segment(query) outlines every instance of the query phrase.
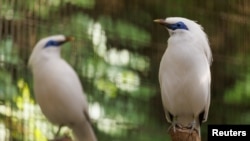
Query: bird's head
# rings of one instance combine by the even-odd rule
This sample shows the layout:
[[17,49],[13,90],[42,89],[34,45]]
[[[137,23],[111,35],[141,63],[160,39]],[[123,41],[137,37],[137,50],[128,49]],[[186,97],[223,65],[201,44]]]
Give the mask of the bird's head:
[[73,39],[75,38],[62,35],[54,35],[52,36],[46,37],[42,39],[39,41],[38,42],[33,49],[33,50],[29,59],[29,66],[31,65],[38,60],[45,59],[43,58],[50,57],[55,57],[60,56],[60,46],[65,43],[69,41],[75,40]]
[[35,48],[45,49],[48,48],[55,48],[55,47],[57,48],[61,46],[63,44],[69,41],[71,41],[75,39],[72,37],[70,37],[62,35],[53,35],[55,36],[50,36],[42,39],[36,44]]
[[174,34],[190,33],[201,34],[203,32],[203,28],[200,25],[193,21],[186,18],[178,17],[169,17],[165,19],[157,19],[153,21],[164,26],[169,32],[170,36]]
[[186,18],[180,17],[169,17],[165,19],[157,19],[153,21],[164,26],[168,31],[170,35],[170,37],[172,36],[173,38],[169,38],[169,40],[167,40],[171,42],[171,44],[180,43],[182,44],[184,41],[184,43],[192,41],[199,45],[198,47],[200,47],[205,53],[208,59],[210,64],[211,64],[212,60],[212,54],[209,46],[209,42],[206,34],[203,30],[203,27],[194,21],[190,20]]

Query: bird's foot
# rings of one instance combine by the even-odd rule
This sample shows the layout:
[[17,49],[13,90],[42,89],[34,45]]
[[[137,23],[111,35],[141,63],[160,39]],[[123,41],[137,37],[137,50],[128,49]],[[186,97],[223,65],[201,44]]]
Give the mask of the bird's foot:
[[190,134],[195,130],[196,123],[195,120],[189,124]]
[[172,128],[173,128],[174,134],[176,131],[176,126],[178,129],[179,126],[174,120],[168,129],[168,131],[169,133]]

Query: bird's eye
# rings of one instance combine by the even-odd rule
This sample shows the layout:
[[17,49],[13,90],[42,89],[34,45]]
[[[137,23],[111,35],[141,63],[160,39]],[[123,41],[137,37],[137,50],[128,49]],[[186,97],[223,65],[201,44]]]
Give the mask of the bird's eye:
[[63,43],[65,42],[56,41],[52,40],[49,40],[45,45],[45,49],[46,47],[55,46],[59,46]]
[[188,30],[187,26],[182,22],[179,22],[175,24],[175,28],[177,29],[181,29]]

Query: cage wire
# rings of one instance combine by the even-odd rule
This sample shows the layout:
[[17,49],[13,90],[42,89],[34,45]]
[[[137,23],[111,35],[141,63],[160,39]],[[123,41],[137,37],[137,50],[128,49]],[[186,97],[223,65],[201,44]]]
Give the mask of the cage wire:
[[[1,82],[0,97],[0,141],[11,141],[15,140],[20,141],[43,141],[53,138],[56,131],[57,127],[49,123],[40,110],[34,99],[31,74],[27,63],[33,47],[40,38],[53,34],[63,34],[75,36],[76,40],[72,43],[67,45],[72,47],[65,47],[62,52],[63,56],[81,73],[85,72],[85,78],[93,78],[93,71],[98,76],[104,74],[105,66],[89,60],[87,67],[82,67],[83,61],[80,57],[88,61],[88,57],[92,56],[95,60],[101,58],[114,65],[124,65],[129,63],[131,67],[142,71],[148,69],[149,65],[148,58],[136,54],[130,55],[127,50],[115,49],[107,53],[106,43],[107,39],[103,27],[83,12],[89,12],[88,7],[92,5],[92,0],[87,1],[84,3],[79,2],[86,10],[73,9],[69,0],[40,0],[36,1],[32,0],[23,1],[17,0],[0,0],[0,37],[1,41],[0,46],[0,78]],[[135,75],[132,71],[126,71],[126,76],[122,73],[114,77],[112,73],[122,72],[120,69],[114,69],[107,76],[109,80],[115,82],[120,90],[133,91],[137,90],[140,83],[139,77]],[[112,92],[115,88],[110,82],[110,88],[101,87],[99,88],[113,98],[117,93]],[[68,129],[65,127],[62,133],[70,134]],[[98,80],[97,84],[103,85],[104,80]],[[87,79],[82,83],[87,83],[93,80]],[[91,108],[98,109],[98,103]],[[102,129],[105,130],[111,130],[111,132],[118,132],[113,129]],[[132,61],[128,57],[139,58]],[[87,89],[95,89],[90,84]],[[93,118],[101,114],[95,112]],[[73,11],[78,14],[71,16]],[[125,56],[123,59],[118,55]],[[73,25],[78,23],[78,27]],[[99,66],[97,68],[93,64]],[[94,44],[93,48],[90,46]],[[112,120],[106,120],[112,122]]]
[[[73,9],[65,9],[61,13],[51,10],[55,7],[66,4],[62,0],[53,1],[41,0],[37,1],[29,0],[25,2],[17,0],[0,0],[0,30],[1,28],[0,37],[1,41],[0,54],[0,77],[1,81],[0,98],[0,141],[7,141],[17,140],[24,141],[43,141],[53,138],[57,128],[49,123],[45,117],[42,114],[34,99],[32,88],[32,81],[30,77],[30,72],[27,66],[28,58],[31,52],[31,51],[37,40],[45,36],[56,33],[61,34],[74,32],[74,30],[80,30],[72,28],[65,32],[64,31],[67,26],[61,20],[69,20],[66,18],[62,19],[62,17]],[[83,40],[77,40],[80,42]]]
[[[250,81],[249,68],[249,49],[248,45],[249,29],[249,0],[237,1],[206,1],[192,0],[188,4],[182,1],[172,1],[158,0],[154,1],[108,0],[0,0],[0,141],[46,141],[53,138],[57,128],[44,117],[34,98],[32,79],[28,64],[29,56],[34,46],[39,39],[53,34],[63,34],[76,37],[74,42],[65,44],[66,47],[62,48],[62,55],[76,70],[82,82],[90,104],[90,114],[95,126],[102,136],[103,141],[112,139],[121,141],[129,139],[138,141],[146,139],[159,140],[167,140],[166,124],[161,103],[158,81],[158,66],[167,44],[167,32],[159,33],[157,28],[149,23],[155,18],[159,18],[159,15],[163,16],[184,15],[192,18],[202,24],[208,35],[213,54],[212,75],[212,97],[208,123],[250,123],[249,104],[249,85]],[[64,128],[62,134],[71,134],[69,128]],[[204,125],[201,133],[206,135]]]

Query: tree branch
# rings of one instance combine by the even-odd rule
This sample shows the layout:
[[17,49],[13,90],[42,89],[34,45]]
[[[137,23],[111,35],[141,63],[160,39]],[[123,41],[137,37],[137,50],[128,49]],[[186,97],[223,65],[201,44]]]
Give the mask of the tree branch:
[[171,128],[169,133],[171,137],[172,141],[201,141],[201,137],[200,139],[198,132],[195,130],[194,129],[191,133],[190,130],[191,129],[183,128],[177,128],[176,126],[176,131],[174,132],[173,128]]

